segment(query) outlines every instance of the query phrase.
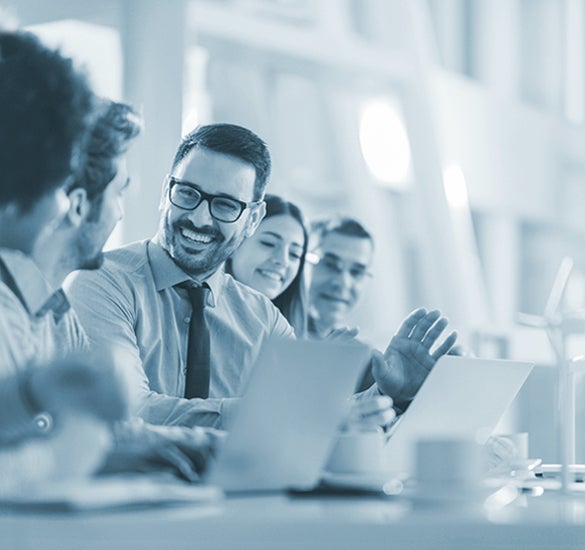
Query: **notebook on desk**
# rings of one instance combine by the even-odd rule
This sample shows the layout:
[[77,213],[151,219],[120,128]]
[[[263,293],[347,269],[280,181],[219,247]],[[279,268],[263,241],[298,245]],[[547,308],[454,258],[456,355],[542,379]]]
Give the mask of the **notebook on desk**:
[[388,471],[409,475],[413,473],[415,444],[419,440],[432,438],[437,439],[471,439],[483,444],[491,434],[526,380],[533,367],[533,363],[504,360],[469,358],[446,355],[439,360],[428,376],[408,409],[395,427],[385,449],[385,457]]
[[348,409],[348,398],[352,395],[356,380],[370,357],[370,350],[359,343],[345,344],[330,342],[275,340],[268,343],[254,368],[228,436],[205,475],[205,481],[229,491],[251,491],[310,488],[317,484],[337,430]]

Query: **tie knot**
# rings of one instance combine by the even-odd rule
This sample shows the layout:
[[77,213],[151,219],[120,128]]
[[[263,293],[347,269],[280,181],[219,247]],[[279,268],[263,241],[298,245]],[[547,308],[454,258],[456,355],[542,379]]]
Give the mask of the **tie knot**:
[[185,282],[177,286],[186,290],[193,309],[203,309],[206,303],[207,297],[210,290],[206,283],[201,286],[196,286],[189,282]]

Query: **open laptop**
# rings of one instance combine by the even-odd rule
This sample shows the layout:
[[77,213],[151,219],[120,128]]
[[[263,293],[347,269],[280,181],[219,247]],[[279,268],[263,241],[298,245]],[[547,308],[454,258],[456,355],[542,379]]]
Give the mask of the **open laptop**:
[[415,453],[417,441],[425,439],[468,439],[483,444],[491,434],[533,369],[533,363],[504,360],[469,358],[446,355],[439,359],[421,387],[407,410],[393,427],[383,451],[383,462],[381,470],[370,472],[323,472],[323,479],[327,486],[379,490],[389,479],[411,477],[415,472]]
[[416,441],[424,439],[470,439],[482,444],[487,440],[526,380],[533,367],[533,363],[504,360],[469,358],[447,355],[439,359],[421,387],[410,406],[396,425],[385,448],[385,459],[388,472],[409,475],[414,474]]
[[323,465],[325,463],[338,427],[348,410],[348,399],[352,394],[357,379],[370,357],[370,350],[365,346],[357,343],[345,344],[326,342],[283,340],[273,340],[268,343],[254,368],[227,439],[219,450],[217,458],[206,472],[205,481],[221,487],[226,491],[247,491],[276,490],[288,488],[309,489],[318,483]]

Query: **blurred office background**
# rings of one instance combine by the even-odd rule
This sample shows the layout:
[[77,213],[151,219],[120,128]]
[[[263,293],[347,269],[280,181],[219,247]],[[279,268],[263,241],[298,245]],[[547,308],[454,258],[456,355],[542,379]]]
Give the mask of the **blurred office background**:
[[[577,311],[585,307],[585,123],[585,0],[0,0],[6,18],[11,16],[85,65],[98,92],[136,105],[144,114],[147,128],[129,159],[133,183],[127,197],[126,214],[108,246],[150,237],[156,229],[161,185],[181,136],[198,124],[227,120],[254,129],[271,147],[275,169],[269,189],[299,203],[311,219],[332,212],[345,212],[363,220],[377,239],[373,278],[354,319],[364,339],[382,348],[404,315],[419,305],[442,308],[463,336],[463,341],[480,355],[533,359],[540,365],[523,391],[509,422],[512,430],[531,430],[531,454],[555,461],[556,408],[554,358],[543,330],[519,326],[517,313],[542,314],[560,259],[570,255],[576,264],[560,308]],[[585,399],[582,381],[578,380],[577,460],[585,463]],[[569,354],[585,353],[585,339],[578,336],[571,340]]]

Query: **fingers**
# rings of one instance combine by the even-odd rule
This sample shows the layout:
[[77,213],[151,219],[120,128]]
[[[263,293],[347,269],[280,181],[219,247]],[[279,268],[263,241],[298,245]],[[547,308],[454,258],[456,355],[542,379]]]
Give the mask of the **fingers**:
[[356,413],[361,417],[365,417],[373,415],[391,408],[393,404],[392,400],[389,396],[382,395],[357,401],[354,408]]
[[413,330],[420,320],[424,318],[427,313],[426,309],[422,308],[419,308],[407,316],[400,326],[395,335],[395,337],[402,338],[408,338]]
[[171,445],[167,445],[158,449],[155,457],[153,457],[152,463],[155,469],[169,467],[180,477],[185,480],[191,482],[199,481],[199,476],[195,466],[192,462],[189,457],[187,457],[181,449]]
[[411,334],[410,338],[417,341],[421,341],[425,336],[429,330],[437,321],[440,317],[441,313],[437,310],[432,310],[423,317],[417,324],[414,328]]
[[454,344],[457,339],[457,332],[453,331],[445,340],[431,355],[435,360],[447,353]]
[[[409,315],[402,324],[395,336],[405,338],[411,341],[420,342],[429,351],[440,337],[448,324],[448,320],[442,316],[439,310],[433,310],[428,312],[423,308],[419,308]],[[457,338],[456,332],[452,332],[445,340],[431,355],[435,359],[445,354],[452,348]]]
[[430,349],[440,336],[448,324],[448,320],[444,317],[437,320],[433,326],[428,331],[424,336],[421,343],[425,348]]
[[368,416],[363,416],[358,423],[353,426],[359,430],[368,431],[374,429],[384,428],[392,423],[396,416],[395,409],[389,408],[387,409],[378,411]]
[[383,395],[365,399],[357,400],[353,402],[348,420],[347,427],[349,429],[364,431],[375,429],[389,425],[395,419],[395,412],[392,407],[393,402],[390,397]]
[[202,446],[198,444],[190,444],[183,442],[177,445],[178,448],[189,461],[191,469],[198,473],[203,472],[208,458],[212,453],[211,448],[209,443]]

